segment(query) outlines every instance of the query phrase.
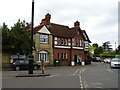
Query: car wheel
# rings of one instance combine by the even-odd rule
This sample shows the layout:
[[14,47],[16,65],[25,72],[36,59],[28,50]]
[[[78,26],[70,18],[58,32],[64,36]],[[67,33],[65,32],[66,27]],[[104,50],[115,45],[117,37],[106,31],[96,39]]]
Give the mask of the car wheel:
[[39,68],[36,66],[34,66],[34,70],[37,70]]
[[17,65],[15,68],[16,71],[19,71],[20,69],[19,65],[18,67]]

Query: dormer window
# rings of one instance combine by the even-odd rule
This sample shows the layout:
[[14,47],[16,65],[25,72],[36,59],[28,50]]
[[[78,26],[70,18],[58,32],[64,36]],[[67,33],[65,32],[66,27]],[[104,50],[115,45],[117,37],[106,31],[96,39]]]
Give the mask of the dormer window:
[[40,43],[48,43],[48,35],[42,34],[40,34]]

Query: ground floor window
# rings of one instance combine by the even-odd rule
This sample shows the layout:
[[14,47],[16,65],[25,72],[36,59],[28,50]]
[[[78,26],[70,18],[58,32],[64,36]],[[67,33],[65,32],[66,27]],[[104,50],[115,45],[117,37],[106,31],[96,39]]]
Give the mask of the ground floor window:
[[45,62],[49,62],[49,55],[46,51],[43,51],[39,52],[39,60],[40,62],[42,58]]
[[58,59],[67,59],[68,57],[67,58],[67,53],[58,53]]

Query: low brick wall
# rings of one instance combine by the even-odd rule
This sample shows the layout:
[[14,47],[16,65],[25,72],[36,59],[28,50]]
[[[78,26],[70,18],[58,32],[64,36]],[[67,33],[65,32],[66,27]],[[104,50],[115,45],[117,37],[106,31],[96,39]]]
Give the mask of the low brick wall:
[[4,53],[2,55],[2,68],[7,68],[11,67],[10,60],[10,54]]

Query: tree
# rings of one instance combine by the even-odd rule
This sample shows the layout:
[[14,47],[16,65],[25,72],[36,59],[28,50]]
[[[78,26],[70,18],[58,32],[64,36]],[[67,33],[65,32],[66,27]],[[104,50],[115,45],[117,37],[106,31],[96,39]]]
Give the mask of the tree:
[[116,50],[116,53],[119,54],[120,54],[120,44]]
[[111,47],[111,46],[109,41],[105,42],[104,42],[102,46],[105,52],[111,52],[109,51],[113,49],[109,47]]
[[8,51],[10,47],[10,43],[8,42],[10,41],[9,38],[10,29],[8,27],[5,23],[2,24],[4,25],[0,27],[0,31],[2,31],[2,52],[6,51],[7,52]]
[[92,45],[95,49],[94,50],[94,54],[98,54],[103,53],[103,47],[98,45],[99,44],[95,43]]
[[26,30],[30,28],[30,24],[28,23],[24,20],[22,21],[18,20],[17,23],[15,23],[13,27],[12,26],[10,31],[3,23],[2,29],[3,27],[2,32],[3,30],[3,39],[2,39],[4,47],[3,45],[3,51],[5,51],[16,54],[17,53],[23,53],[28,54],[30,50],[30,34],[31,33],[27,32],[28,31]]

